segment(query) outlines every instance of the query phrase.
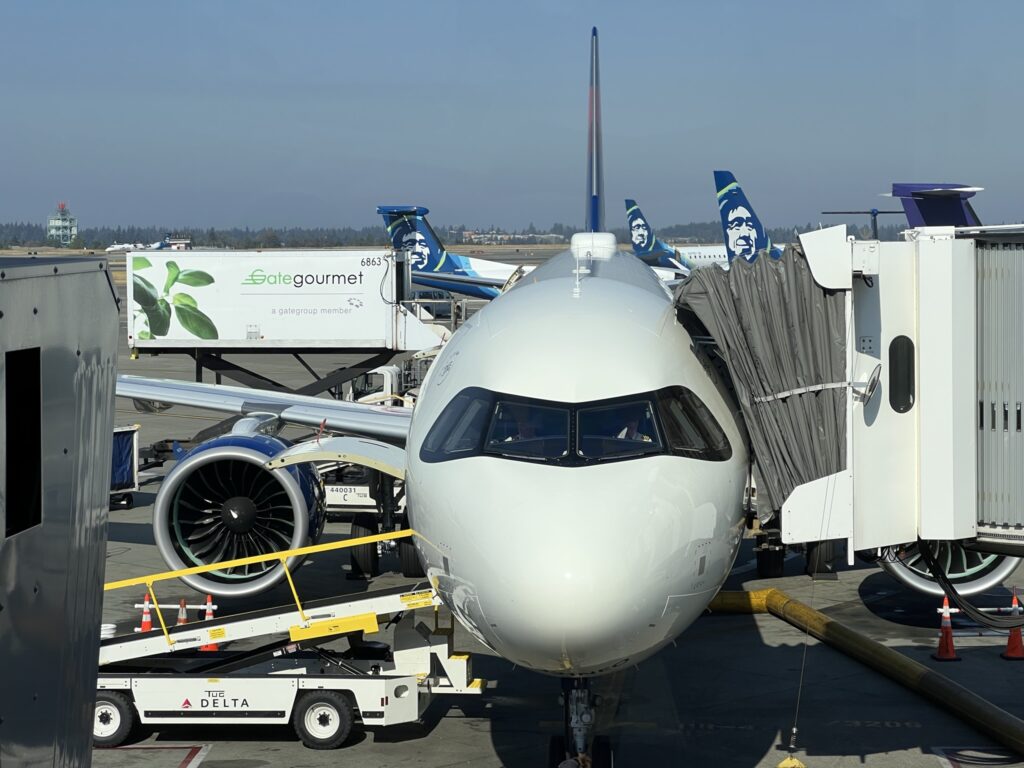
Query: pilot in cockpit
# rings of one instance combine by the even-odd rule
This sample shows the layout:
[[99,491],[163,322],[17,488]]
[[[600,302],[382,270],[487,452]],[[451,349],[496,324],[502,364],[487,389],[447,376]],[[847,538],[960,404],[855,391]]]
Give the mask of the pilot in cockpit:
[[615,438],[635,441],[648,442],[652,442],[651,436],[643,431],[641,424],[645,423],[647,414],[645,408],[639,407],[629,411],[625,418],[625,424],[617,434]]

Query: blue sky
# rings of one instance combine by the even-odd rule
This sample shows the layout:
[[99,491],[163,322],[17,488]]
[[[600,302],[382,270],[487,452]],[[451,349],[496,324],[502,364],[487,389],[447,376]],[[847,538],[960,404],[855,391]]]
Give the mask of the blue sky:
[[1020,184],[1024,4],[1009,1],[972,3],[919,0],[825,3],[806,0],[709,2],[392,2],[121,2],[57,3],[5,0],[0,9],[0,221],[42,220],[58,200],[67,200],[83,225],[160,224],[171,226],[360,226],[377,223],[373,208],[381,202],[428,205],[435,222],[511,227],[583,222],[589,29],[600,31],[608,222],[624,225],[622,198],[636,197],[654,225],[715,219],[712,169],[733,169],[768,226],[818,221],[822,209],[891,204],[878,196],[893,181],[955,181],[985,186],[975,205],[985,222],[1022,220]]

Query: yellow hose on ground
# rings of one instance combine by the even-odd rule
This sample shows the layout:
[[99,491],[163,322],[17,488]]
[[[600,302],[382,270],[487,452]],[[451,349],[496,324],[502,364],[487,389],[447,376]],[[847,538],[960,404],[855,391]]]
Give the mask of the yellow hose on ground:
[[853,630],[777,589],[720,592],[708,607],[712,612],[729,613],[770,613],[832,646],[946,709],[968,724],[1020,755],[1024,755],[1024,721],[996,706],[941,674]]

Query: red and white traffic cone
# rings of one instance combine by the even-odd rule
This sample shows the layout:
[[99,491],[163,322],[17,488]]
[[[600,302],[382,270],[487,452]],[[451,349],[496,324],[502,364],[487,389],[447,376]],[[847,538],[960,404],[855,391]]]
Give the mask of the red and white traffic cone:
[[177,625],[183,625],[188,623],[187,614],[186,603],[185,599],[181,599],[179,603],[179,608],[177,620]]
[[147,632],[151,631],[153,627],[150,609],[150,601],[148,591],[144,596],[144,601],[142,605],[142,614],[140,626],[134,630],[137,632]]
[[[204,621],[211,621],[214,617],[214,610],[217,606],[213,605],[212,600],[212,595],[208,594],[206,602],[206,609]],[[205,652],[216,651],[218,650],[218,644],[213,642],[209,642],[199,647],[199,651]]]
[[[1009,635],[1007,646],[1005,651],[1001,654],[1002,658],[1009,660],[1024,660],[1024,641],[1022,641],[1022,634],[1020,626],[1011,629]],[[1020,616],[1021,611],[1015,588],[1014,588],[1012,597],[1011,612],[1012,616],[1016,617]]]
[[941,661],[961,661],[960,657],[956,653],[952,632],[951,617],[948,596],[944,595],[943,602],[940,635],[940,639],[936,652],[931,655],[933,659]]

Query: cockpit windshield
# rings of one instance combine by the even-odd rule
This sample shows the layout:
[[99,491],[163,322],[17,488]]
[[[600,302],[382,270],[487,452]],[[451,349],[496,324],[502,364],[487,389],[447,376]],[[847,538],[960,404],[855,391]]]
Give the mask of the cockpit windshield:
[[434,463],[481,455],[564,466],[578,466],[667,454],[708,461],[724,461],[732,455],[726,435],[705,405],[685,387],[669,387],[649,393],[584,403],[560,403],[497,393],[474,387],[462,391],[448,404],[430,429],[420,451],[421,460]]

